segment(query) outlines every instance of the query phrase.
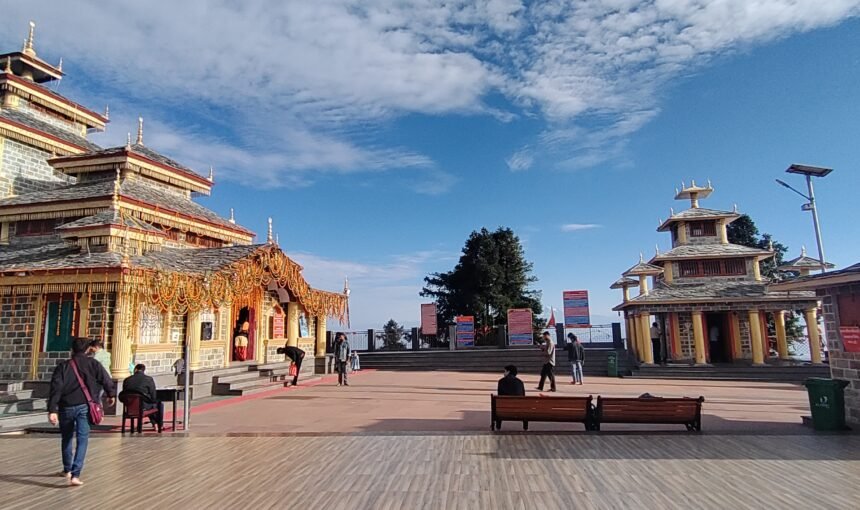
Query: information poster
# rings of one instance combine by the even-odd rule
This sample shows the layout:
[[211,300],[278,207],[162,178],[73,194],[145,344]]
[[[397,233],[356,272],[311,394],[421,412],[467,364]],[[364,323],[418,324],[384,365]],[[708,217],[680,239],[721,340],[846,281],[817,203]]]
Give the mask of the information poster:
[[843,346],[845,352],[860,353],[860,327],[853,326],[844,326],[840,328],[840,334],[842,338]]
[[283,339],[285,335],[285,315],[281,312],[276,312],[273,317],[273,338],[278,339]]
[[456,342],[458,347],[473,347],[475,339],[475,325],[473,316],[458,316],[456,319]]
[[435,302],[428,304],[421,304],[421,331],[422,335],[437,335],[437,310]]
[[575,291],[563,291],[564,313],[564,324],[566,328],[584,328],[590,326],[590,320],[588,290],[577,290]]
[[533,314],[531,308],[522,308],[520,309],[509,309],[507,313],[507,318],[509,342],[510,345],[533,345]]

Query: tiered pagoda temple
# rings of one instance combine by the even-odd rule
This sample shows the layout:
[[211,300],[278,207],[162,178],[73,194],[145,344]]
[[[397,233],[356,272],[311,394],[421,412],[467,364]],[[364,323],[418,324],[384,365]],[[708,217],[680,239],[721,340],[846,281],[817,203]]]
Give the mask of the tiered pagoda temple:
[[[760,262],[774,256],[772,251],[733,244],[728,241],[727,226],[740,216],[739,212],[708,209],[699,206],[699,201],[708,197],[713,191],[712,185],[698,186],[694,183],[676,191],[675,200],[690,200],[691,208],[672,215],[658,227],[658,232],[671,232],[672,250],[657,254],[647,263],[640,254],[640,261],[622,274],[621,278],[610,287],[624,290],[623,302],[614,309],[624,313],[629,346],[642,364],[655,363],[650,328],[655,321],[660,331],[660,354],[671,362],[703,364],[740,362],[761,365],[772,355],[767,324],[773,323],[776,356],[782,360],[790,360],[784,320],[787,312],[803,312],[807,324],[812,363],[822,363],[817,318],[818,302],[813,292],[769,291],[760,270]],[[638,285],[638,296],[630,297],[629,288]],[[794,265],[783,269],[800,271]],[[802,266],[809,263],[804,261],[792,261]]]
[[[195,195],[209,195],[215,182],[211,168],[207,177],[161,154],[145,144],[142,119],[135,139],[120,147],[102,148],[88,140],[88,133],[104,130],[109,117],[75,103],[45,86],[63,77],[61,65],[53,66],[35,54],[33,24],[21,52],[0,54],[0,310],[0,381],[47,379],[58,360],[67,358],[72,336],[103,339],[112,357],[111,373],[116,379],[129,375],[129,363],[146,363],[153,374],[169,372],[187,347],[190,370],[227,367],[232,361],[234,331],[244,321],[250,322],[248,356],[260,362],[284,360],[273,352],[286,341],[320,357],[325,355],[326,317],[346,318],[347,294],[316,291],[302,278],[302,268],[284,254],[272,237],[270,219],[267,243],[254,244],[255,233],[223,217],[193,201]],[[308,325],[306,336],[300,337],[300,323]]]

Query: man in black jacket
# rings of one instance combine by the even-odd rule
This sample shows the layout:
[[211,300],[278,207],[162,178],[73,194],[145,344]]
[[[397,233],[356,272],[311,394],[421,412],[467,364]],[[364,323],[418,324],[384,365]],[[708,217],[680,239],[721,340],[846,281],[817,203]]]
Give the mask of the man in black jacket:
[[583,384],[583,368],[585,353],[584,349],[575,334],[569,333],[567,336],[568,339],[564,349],[567,351],[569,361],[571,366],[572,384]]
[[153,378],[145,374],[146,368],[144,364],[136,364],[133,375],[127,378],[123,382],[123,390],[120,395],[120,399],[127,394],[134,394],[139,395],[144,409],[158,409],[157,413],[149,416],[151,423],[156,427],[158,432],[162,432],[164,409],[163,403],[158,400],[156,390],[156,386]]
[[[497,394],[500,396],[525,396],[525,390],[524,383],[517,377],[518,371],[516,366],[512,365],[509,365],[504,368],[504,377],[498,381]],[[496,430],[501,430],[501,421],[497,419],[496,424]]]
[[286,359],[290,359],[296,367],[296,375],[293,377],[292,386],[296,386],[297,384],[301,368],[302,362],[306,354],[305,351],[295,346],[285,345],[286,346],[282,349]]
[[[72,355],[70,359],[59,363],[53,371],[48,402],[49,420],[52,425],[60,425],[63,469],[62,474],[71,486],[83,485],[80,478],[87,450],[90,427],[89,416],[89,403],[75,371],[86,386],[91,398],[96,399],[103,389],[107,396],[109,405],[113,405],[116,394],[112,379],[100,362],[86,355],[91,341],[87,338],[73,338],[71,347]],[[72,443],[72,437],[76,437],[76,449]]]

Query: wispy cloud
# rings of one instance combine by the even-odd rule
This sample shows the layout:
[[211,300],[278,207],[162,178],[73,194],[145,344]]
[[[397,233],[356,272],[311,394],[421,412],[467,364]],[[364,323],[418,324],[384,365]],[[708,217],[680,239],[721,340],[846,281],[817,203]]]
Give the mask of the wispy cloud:
[[516,152],[506,159],[506,163],[509,169],[513,172],[517,172],[527,170],[532,167],[534,161],[534,157],[530,147],[526,146]]
[[570,224],[565,224],[560,227],[562,232],[574,232],[593,229],[599,228],[602,226],[598,224],[582,223],[568,223]]

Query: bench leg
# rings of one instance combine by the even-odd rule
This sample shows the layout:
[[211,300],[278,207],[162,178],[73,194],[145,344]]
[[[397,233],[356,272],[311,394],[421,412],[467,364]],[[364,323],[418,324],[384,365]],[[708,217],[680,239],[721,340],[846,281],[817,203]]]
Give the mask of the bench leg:
[[126,422],[126,418],[124,415],[122,419],[121,434],[124,434],[125,432]]
[[523,421],[523,430],[526,431],[528,430],[528,426],[529,422],[527,421]]

